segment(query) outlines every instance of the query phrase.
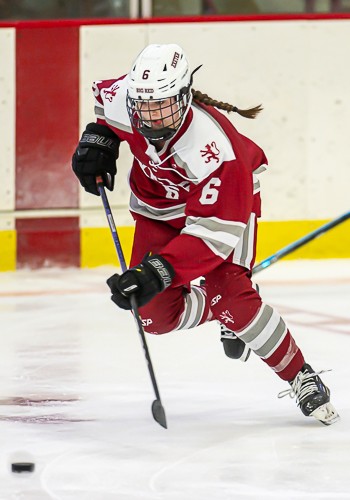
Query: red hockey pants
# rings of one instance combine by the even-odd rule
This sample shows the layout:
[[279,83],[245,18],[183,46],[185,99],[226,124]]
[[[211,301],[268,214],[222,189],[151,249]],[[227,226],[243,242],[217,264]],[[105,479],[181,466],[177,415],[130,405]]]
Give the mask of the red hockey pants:
[[[148,333],[161,334],[184,328],[190,328],[212,319],[216,319],[232,330],[249,345],[256,354],[260,357],[284,380],[292,380],[304,362],[302,354],[282,319],[272,307],[265,304],[251,283],[251,271],[230,261],[229,258],[205,276],[205,287],[191,287],[189,283],[181,287],[170,287],[140,309],[140,313],[145,329]],[[138,264],[147,252],[157,253],[181,231],[166,223],[137,216],[136,227],[130,267]],[[204,306],[198,307],[202,300]]]

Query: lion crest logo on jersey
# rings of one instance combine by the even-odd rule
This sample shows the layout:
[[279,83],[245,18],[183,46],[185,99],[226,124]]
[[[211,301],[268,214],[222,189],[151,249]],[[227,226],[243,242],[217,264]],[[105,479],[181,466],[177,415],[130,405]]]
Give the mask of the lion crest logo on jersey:
[[116,94],[116,91],[120,88],[118,84],[114,83],[110,88],[111,89],[105,89],[103,90],[105,97],[108,101],[112,102]]
[[215,142],[214,141],[209,144],[206,144],[205,148],[201,150],[200,151],[202,157],[205,157],[205,163],[209,163],[211,160],[215,160],[218,164],[219,160],[219,157],[220,151],[217,147]]
[[226,324],[230,323],[234,323],[233,317],[229,311],[227,309],[220,314],[220,319]]

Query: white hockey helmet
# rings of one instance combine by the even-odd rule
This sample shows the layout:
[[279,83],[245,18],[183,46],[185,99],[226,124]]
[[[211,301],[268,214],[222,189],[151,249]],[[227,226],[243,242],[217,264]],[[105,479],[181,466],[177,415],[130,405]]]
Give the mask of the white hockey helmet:
[[[141,134],[151,140],[166,140],[172,137],[182,124],[190,105],[192,96],[191,91],[192,77],[187,59],[182,48],[175,44],[165,44],[161,45],[151,44],[140,53],[134,62],[127,78],[128,85],[127,98],[127,108],[132,126]],[[152,114],[157,114],[157,120],[152,119]],[[158,126],[153,126],[156,120]],[[170,98],[170,102],[164,101]]]

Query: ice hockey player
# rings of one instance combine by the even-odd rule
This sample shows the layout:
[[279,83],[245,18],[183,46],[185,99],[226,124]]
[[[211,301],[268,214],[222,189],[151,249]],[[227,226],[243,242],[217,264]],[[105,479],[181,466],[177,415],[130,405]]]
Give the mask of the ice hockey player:
[[[134,158],[129,178],[131,192],[130,210],[135,221],[135,232],[130,269],[120,275],[116,274],[108,279],[113,301],[122,309],[130,309],[129,294],[135,294],[146,331],[153,334],[162,334],[176,330],[189,329],[214,319],[220,322],[225,353],[231,358],[246,360],[252,350],[283,380],[289,382],[289,389],[280,395],[295,396],[302,413],[328,425],[340,418],[330,402],[330,392],[305,359],[283,319],[275,309],[263,301],[251,279],[255,255],[257,222],[261,209],[259,174],[265,170],[267,162],[264,152],[252,141],[238,132],[231,122],[220,110],[236,113],[247,118],[254,118],[263,109],[259,106],[244,110],[230,104],[215,100],[192,88],[194,71],[190,71],[188,60],[182,48],[176,44],[152,45],[146,47],[137,57],[126,76],[94,83],[96,123],[88,124],[75,151],[72,161],[73,170],[87,192],[97,195],[96,176],[101,174],[107,188],[113,189],[120,142],[126,141]],[[191,282],[202,276],[206,283],[197,286]]]

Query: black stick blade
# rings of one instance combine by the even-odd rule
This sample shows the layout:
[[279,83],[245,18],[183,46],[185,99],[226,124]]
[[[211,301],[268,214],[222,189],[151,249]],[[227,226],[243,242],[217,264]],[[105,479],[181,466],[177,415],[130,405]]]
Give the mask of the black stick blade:
[[152,411],[153,417],[157,423],[159,423],[163,428],[167,429],[167,425],[165,412],[160,400],[158,399],[157,399],[153,401],[152,406]]

